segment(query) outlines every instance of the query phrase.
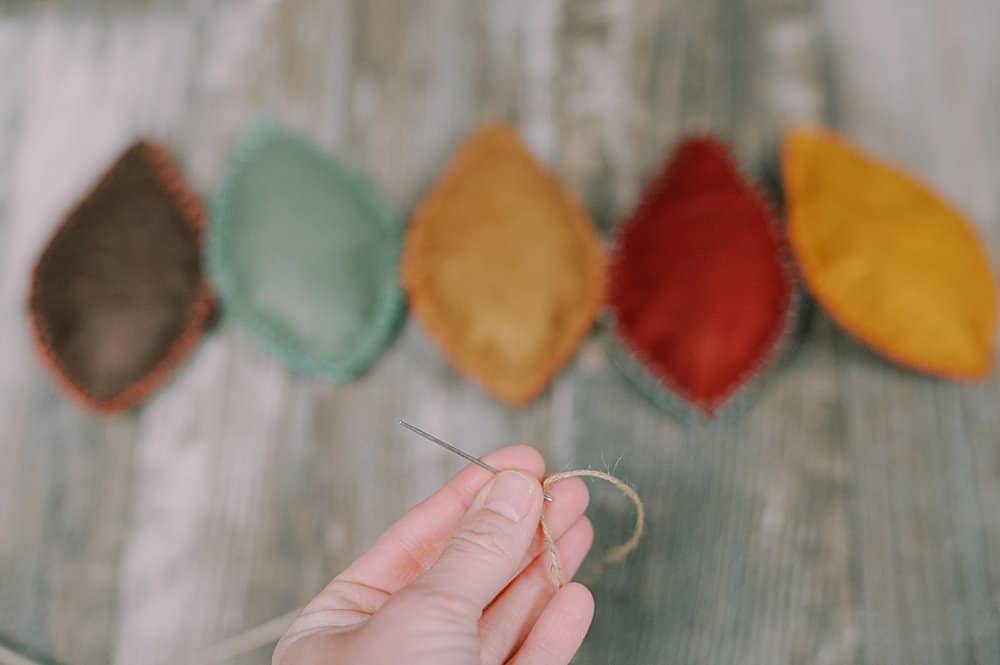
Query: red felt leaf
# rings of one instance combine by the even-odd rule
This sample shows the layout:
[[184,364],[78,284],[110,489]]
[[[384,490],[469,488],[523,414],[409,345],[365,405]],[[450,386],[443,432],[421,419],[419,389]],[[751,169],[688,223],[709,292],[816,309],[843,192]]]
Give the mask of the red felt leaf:
[[724,144],[710,138],[694,138],[683,141],[658,177],[650,184],[634,214],[623,222],[611,268],[609,296],[617,332],[626,347],[662,385],[658,387],[675,392],[711,416],[775,355],[791,319],[793,284],[783,245],[771,208],[751,184],[746,181]]

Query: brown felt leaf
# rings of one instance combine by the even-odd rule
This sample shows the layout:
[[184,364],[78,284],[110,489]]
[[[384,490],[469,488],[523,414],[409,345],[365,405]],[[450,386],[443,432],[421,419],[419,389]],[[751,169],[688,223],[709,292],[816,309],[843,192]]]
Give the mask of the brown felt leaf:
[[40,354],[69,393],[97,412],[117,412],[135,405],[163,383],[198,341],[212,312],[212,301],[201,271],[200,240],[204,209],[164,150],[151,142],[139,142],[128,149],[66,218],[41,255],[32,275],[30,302],[30,319]]
[[502,400],[513,405],[524,403],[539,394],[559,368],[568,360],[591,325],[602,301],[605,271],[605,253],[588,214],[567,190],[534,159],[514,130],[501,124],[487,124],[468,138],[445,173],[415,211],[405,245],[402,276],[414,312],[453,363]]

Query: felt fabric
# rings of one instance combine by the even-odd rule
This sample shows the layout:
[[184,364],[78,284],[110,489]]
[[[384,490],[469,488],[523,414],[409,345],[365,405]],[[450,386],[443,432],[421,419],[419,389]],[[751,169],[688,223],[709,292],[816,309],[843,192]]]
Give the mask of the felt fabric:
[[533,157],[514,130],[502,124],[487,124],[468,137],[443,175],[414,212],[405,245],[402,276],[414,313],[453,363],[498,398],[511,405],[521,405],[538,395],[572,354],[593,322],[603,298],[605,271],[604,250],[587,213],[569,192]]
[[787,191],[790,241],[803,277],[814,297],[840,325],[881,353],[906,366],[945,377],[972,379],[986,377],[992,370],[996,304],[994,280],[985,249],[963,215],[918,180],[866,154],[843,139],[827,131],[802,129],[788,134],[783,149],[783,179]]
[[215,222],[210,230],[208,250],[209,271],[228,313],[256,339],[299,371],[343,381],[354,377],[373,363],[389,340],[403,311],[403,297],[396,275],[401,238],[400,217],[367,176],[322,153],[298,135],[266,119],[253,127],[234,152],[228,177],[216,201]]
[[628,361],[616,363],[657,403],[668,403],[678,396],[707,416],[713,416],[775,357],[794,319],[793,281],[772,209],[742,175],[726,147],[712,138],[692,138],[682,141],[667,164],[648,187],[634,213],[622,223],[611,266],[609,299],[615,321],[615,329]]
[[163,383],[197,343],[213,311],[212,299],[200,268],[200,239],[205,216],[202,205],[164,149],[145,140],[129,148],[61,224],[39,258],[32,275],[29,303],[30,321],[40,354],[66,389],[86,406],[98,412],[112,413],[133,407]]

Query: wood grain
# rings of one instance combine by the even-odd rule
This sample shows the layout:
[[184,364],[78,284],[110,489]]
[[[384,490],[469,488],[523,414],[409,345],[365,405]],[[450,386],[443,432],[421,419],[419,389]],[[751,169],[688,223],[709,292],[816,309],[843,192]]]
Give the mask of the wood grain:
[[[791,122],[826,122],[922,175],[970,213],[995,257],[1000,255],[1000,123],[1000,64],[993,45],[1000,9],[988,0],[506,0],[381,0],[57,1],[0,3],[0,451],[0,637],[70,664],[178,662],[195,649],[295,608],[369,545],[385,527],[459,468],[459,463],[397,429],[401,416],[479,453],[515,440],[538,444],[554,469],[590,466],[611,471],[636,485],[648,508],[649,532],[636,554],[595,583],[598,615],[577,663],[752,663],[883,664],[1000,662],[1000,385],[958,386],[896,370],[847,338],[815,311],[799,348],[743,418],[684,426],[645,402],[607,361],[608,331],[600,325],[546,395],[525,409],[506,410],[454,372],[418,326],[408,321],[383,359],[357,383],[336,385],[295,376],[224,320],[169,386],[140,411],[116,420],[94,419],[63,398],[33,356],[22,315],[28,269],[56,222],[105,164],[138,133],[154,134],[173,146],[196,185],[211,193],[224,177],[227,155],[242,129],[260,112],[277,117],[332,152],[369,170],[402,211],[418,200],[465,132],[482,119],[501,118],[517,124],[533,149],[587,204],[609,237],[675,139],[687,131],[714,132],[731,141],[752,176],[773,191],[778,139]],[[624,540],[632,518],[618,496],[595,485],[591,512],[601,547]],[[268,648],[237,662],[269,663]]]

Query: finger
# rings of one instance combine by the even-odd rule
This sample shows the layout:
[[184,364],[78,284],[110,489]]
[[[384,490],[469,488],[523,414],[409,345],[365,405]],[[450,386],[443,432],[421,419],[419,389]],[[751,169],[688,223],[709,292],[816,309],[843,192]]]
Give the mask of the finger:
[[[351,591],[350,595],[366,596],[366,605],[374,612],[386,598],[425,572],[440,554],[445,542],[454,530],[479,490],[492,476],[476,465],[469,465],[438,492],[414,508],[390,528],[371,549],[335,579],[331,585],[347,582],[369,589]],[[561,536],[588,506],[589,492],[585,483],[578,478],[569,478],[551,486],[548,491],[554,501],[545,504],[546,519],[555,538]],[[528,446],[518,445],[501,449],[483,458],[498,468],[519,468],[541,478],[544,473],[544,461],[535,449]],[[522,564],[523,569],[545,548],[539,532]]]
[[[480,490],[493,476],[484,469],[470,464],[433,495],[412,509],[384,533],[369,550],[344,571],[337,579],[384,591],[386,595],[394,593],[425,572],[439,557],[447,540],[455,530]],[[538,451],[528,446],[519,445],[502,448],[484,457],[485,461],[498,469],[518,469],[540,479],[544,473],[544,461]]]
[[481,491],[445,547],[436,563],[421,577],[400,594],[402,602],[411,602],[428,609],[444,610],[455,618],[471,617],[474,625],[484,608],[509,582],[522,565],[537,530],[542,507],[542,488],[538,479],[515,471],[503,471]]
[[572,583],[559,590],[546,607],[537,621],[517,654],[507,665],[567,665],[579,649],[592,621],[594,610],[593,597],[587,588],[577,583]]
[[[585,511],[589,502],[589,494],[586,484],[578,478],[572,478],[552,485],[547,492],[553,497],[553,501],[544,503],[543,509],[549,528],[554,540],[558,541]],[[516,578],[531,565],[538,555],[546,550],[540,528],[535,533],[530,547],[516,573],[513,577]]]
[[[499,665],[505,662],[524,640],[546,606],[553,597],[557,590],[551,576],[549,555],[544,551],[535,559],[527,570],[515,579],[487,609],[480,621],[481,656],[483,665]],[[555,544],[565,574],[570,578],[575,574],[593,543],[594,532],[590,522],[585,516],[580,516],[577,520]]]
[[[295,623],[296,630],[308,630],[320,627],[340,627],[352,625],[365,620],[374,614],[396,590],[391,584],[374,584],[367,580],[351,576],[361,560],[331,582],[307,605]],[[579,478],[572,478],[553,485],[548,490],[554,502],[544,504],[546,518],[554,538],[558,540],[583,513],[589,503],[589,493],[585,484]],[[513,577],[517,577],[545,548],[540,532],[536,532],[527,554]],[[395,571],[399,579],[415,579],[426,570]],[[411,515],[406,515],[394,528],[403,524]],[[438,544],[438,549],[444,549],[444,538]],[[413,558],[404,558],[402,565],[409,561],[412,565]]]
[[[459,523],[480,490],[493,477],[486,470],[470,464],[457,474],[436,493],[412,509],[385,532],[367,552],[333,580],[309,602],[286,633],[284,642],[319,629],[340,628],[355,625],[371,617],[391,595],[420,575],[437,559],[447,540]],[[536,450],[528,446],[518,445],[499,449],[483,458],[498,469],[522,467],[531,475],[541,477],[544,472],[544,460]],[[567,505],[579,500],[573,493],[563,490]],[[560,517],[566,509],[559,510]]]

